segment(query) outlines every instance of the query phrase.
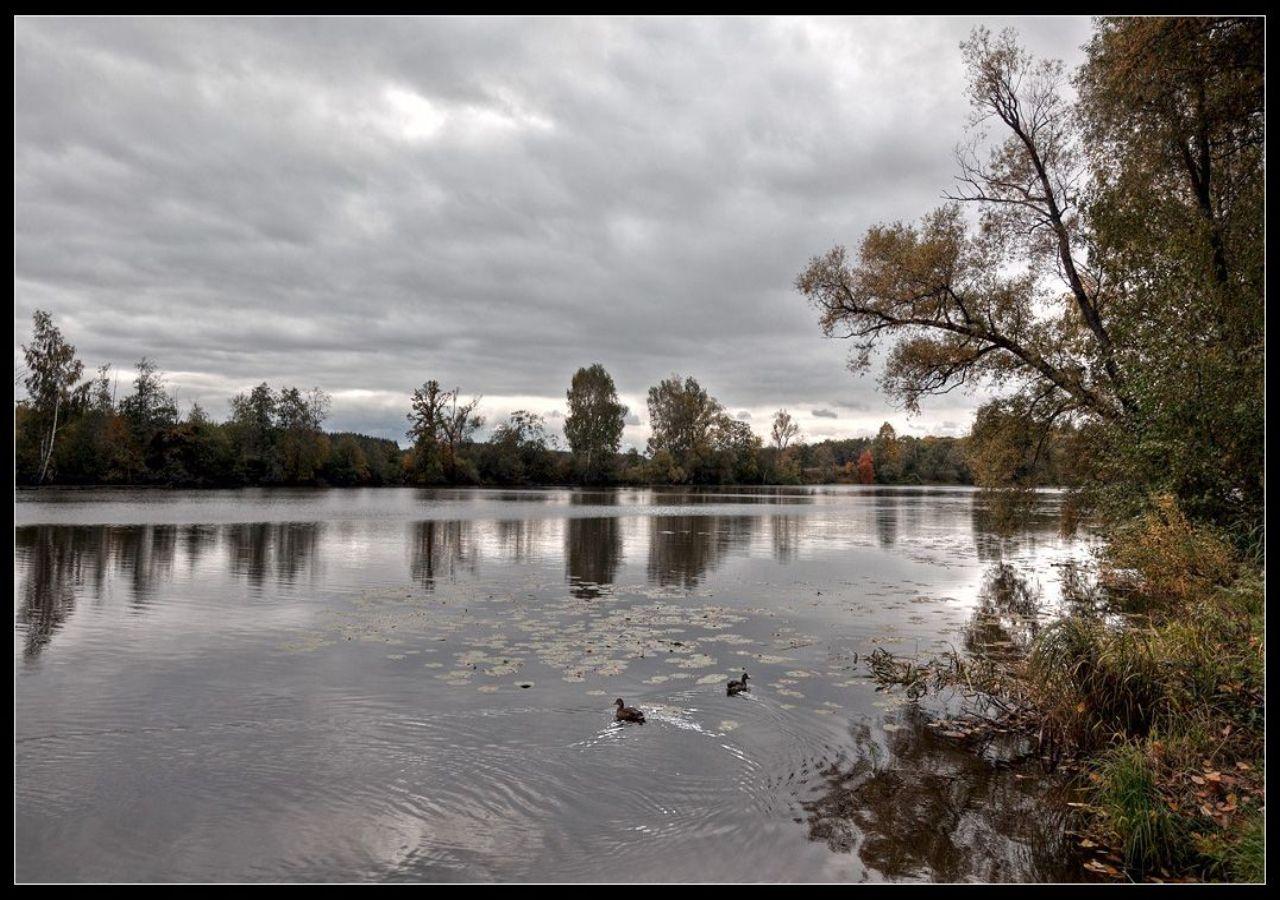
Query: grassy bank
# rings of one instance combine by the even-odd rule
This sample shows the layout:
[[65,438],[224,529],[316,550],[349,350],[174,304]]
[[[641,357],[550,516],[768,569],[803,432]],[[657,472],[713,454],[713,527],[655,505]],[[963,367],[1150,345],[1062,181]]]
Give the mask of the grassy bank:
[[1263,565],[1212,530],[1190,524],[1171,500],[1160,500],[1146,516],[1110,534],[1096,585],[1076,585],[1069,611],[1037,634],[1025,655],[1007,661],[954,657],[923,662],[879,660],[872,673],[881,683],[903,685],[913,697],[944,687],[964,689],[991,701],[984,707],[1003,727],[1014,723],[1033,739],[1037,754],[1047,765],[1063,765],[1079,778],[1088,834],[1081,843],[1120,865],[1097,859],[1086,865],[1096,873],[1155,880],[1178,878],[1258,882],[1265,874],[1264,808],[1265,650]]

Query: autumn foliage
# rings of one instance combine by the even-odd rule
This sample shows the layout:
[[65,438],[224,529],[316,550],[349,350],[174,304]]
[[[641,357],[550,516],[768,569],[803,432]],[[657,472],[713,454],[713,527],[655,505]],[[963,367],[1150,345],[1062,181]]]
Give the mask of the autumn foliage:
[[873,484],[875,481],[875,472],[872,452],[868,449],[863,451],[858,461],[858,476],[861,484]]

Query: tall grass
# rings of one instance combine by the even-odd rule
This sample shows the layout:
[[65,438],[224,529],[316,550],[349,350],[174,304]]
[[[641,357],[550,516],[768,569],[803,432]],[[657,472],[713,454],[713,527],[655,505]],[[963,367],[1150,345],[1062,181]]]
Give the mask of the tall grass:
[[1108,825],[1119,837],[1126,864],[1140,872],[1180,862],[1187,854],[1187,829],[1183,820],[1175,814],[1161,792],[1155,769],[1140,746],[1132,743],[1125,743],[1106,752],[1097,763],[1095,773],[1099,787],[1094,791],[1095,803],[1105,817]]
[[1265,857],[1266,847],[1265,816],[1260,812],[1254,812],[1244,829],[1240,840],[1232,847],[1227,856],[1228,870],[1236,880],[1248,882],[1265,882]]
[[[1110,835],[1130,866],[1141,872],[1164,866],[1232,880],[1255,880],[1265,866],[1265,837],[1261,827],[1262,781],[1247,774],[1261,769],[1265,726],[1265,574],[1218,532],[1190,524],[1171,500],[1160,499],[1145,517],[1115,533],[1109,545],[1106,573],[1127,616],[1120,624],[1101,616],[1075,615],[1050,628],[1034,648],[1027,669],[1032,694],[1042,709],[1047,731],[1090,757],[1094,802]],[[1205,789],[1206,777],[1222,784],[1218,768],[1228,772],[1234,790],[1216,794]]]

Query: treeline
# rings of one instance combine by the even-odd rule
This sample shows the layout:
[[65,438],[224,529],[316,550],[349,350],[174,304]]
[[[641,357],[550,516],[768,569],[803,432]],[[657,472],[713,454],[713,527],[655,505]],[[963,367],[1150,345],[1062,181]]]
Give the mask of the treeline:
[[[21,380],[28,395],[15,406],[15,477],[19,484],[218,486],[259,485],[324,485],[755,484],[850,483],[883,484],[974,483],[969,438],[899,436],[888,422],[875,437],[806,443],[789,412],[776,412],[767,444],[746,422],[735,418],[693,378],[669,377],[650,389],[647,402],[652,431],[645,453],[619,450],[629,409],[619,401],[612,376],[599,364],[577,370],[566,393],[565,447],[537,413],[517,410],[493,428],[487,440],[476,439],[485,422],[478,412],[480,397],[466,399],[432,379],[413,392],[408,417],[408,450],[389,440],[347,432],[325,432],[331,398],[320,389],[262,384],[233,398],[226,421],[213,421],[197,403],[182,416],[153,360],[141,359],[127,394],[118,398],[111,368],[105,365],[86,379],[83,365],[47,312],[35,312],[31,344],[24,345],[26,370]],[[1037,464],[1044,481],[1061,484],[1060,454],[1048,451]]]
[[229,418],[215,423],[197,403],[183,418],[151,359],[140,360],[130,393],[117,400],[109,366],[103,366],[90,380],[79,381],[83,367],[46,312],[36,312],[33,344],[25,347],[28,373],[23,379],[29,395],[15,406],[15,479],[20,484],[232,486],[236,485],[395,484],[402,482],[402,453],[394,441],[347,433],[327,434],[322,430],[330,399],[323,391],[261,385],[232,399]]

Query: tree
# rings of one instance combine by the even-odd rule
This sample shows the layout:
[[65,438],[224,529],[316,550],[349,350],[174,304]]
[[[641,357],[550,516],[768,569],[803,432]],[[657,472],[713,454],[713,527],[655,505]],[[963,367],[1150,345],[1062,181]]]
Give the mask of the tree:
[[480,474],[483,479],[503,483],[547,482],[553,479],[552,457],[548,449],[549,440],[543,417],[526,410],[517,410],[495,429],[481,458]]
[[343,434],[333,443],[331,453],[325,467],[325,478],[332,484],[346,486],[366,483],[371,477],[371,472],[366,455],[353,435]]
[[128,423],[137,443],[145,448],[157,431],[175,424],[178,420],[177,406],[165,388],[163,378],[154,361],[144,357],[138,363],[133,393],[120,402],[120,412]]
[[791,415],[784,409],[780,409],[775,414],[772,427],[771,436],[774,448],[780,452],[785,450],[790,442],[800,437],[800,426],[794,422]]
[[[1101,22],[1078,80],[1080,100],[1065,101],[1061,63],[1033,60],[1007,31],[997,37],[980,28],[962,46],[969,77],[972,139],[960,149],[958,186],[944,206],[913,226],[897,223],[872,227],[852,256],[841,246],[811,260],[796,285],[818,309],[824,332],[853,340],[852,369],[865,371],[877,346],[891,343],[881,385],[915,412],[923,398],[981,382],[1005,389],[1044,432],[1064,422],[1091,429],[1099,442],[1097,482],[1134,497],[1169,489],[1192,504],[1200,517],[1224,523],[1260,520],[1262,491],[1263,265],[1263,70],[1261,21],[1228,19],[1168,20],[1114,19]],[[981,153],[985,125],[1000,129],[1004,137]],[[976,230],[960,207],[975,208]]]
[[569,410],[565,421],[564,432],[572,453],[575,469],[582,480],[589,483],[605,480],[612,466],[613,458],[618,451],[628,409],[618,399],[613,379],[599,363],[579,369],[574,375],[566,395]]
[[1094,173],[1088,216],[1096,236],[1098,268],[1112,290],[1107,293],[1119,345],[1135,348],[1126,361],[1138,416],[1109,427],[1092,427],[1093,458],[1101,467],[1090,480],[1105,506],[1133,513],[1151,492],[1173,494],[1191,516],[1233,528],[1238,536],[1261,534],[1265,467],[1265,87],[1264,22],[1261,18],[1204,18],[1100,19],[1077,80],[1087,153]]
[[75,390],[73,400],[64,407],[65,415],[60,418],[60,440],[52,458],[50,467],[58,481],[89,484],[129,480],[142,466],[141,453],[114,408],[111,391],[110,365],[103,365],[97,370],[97,374]]
[[901,444],[892,425],[886,421],[880,428],[871,448],[880,480],[884,483],[896,483],[903,475],[903,454]]
[[663,450],[670,455],[674,466],[688,476],[695,476],[703,460],[711,450],[711,433],[723,411],[721,404],[713,398],[691,376],[682,381],[679,375],[673,375],[648,390],[648,403],[651,431],[648,447],[650,453],[655,455]]
[[[855,264],[842,246],[813,259],[796,286],[820,309],[823,332],[855,340],[851,368],[863,371],[880,339],[895,338],[881,384],[916,412],[922,397],[944,393],[977,379],[1050,385],[1069,406],[1111,419],[1122,413],[1112,341],[1099,313],[1096,276],[1081,267],[1079,256],[1084,244],[1076,208],[1077,153],[1069,116],[1059,95],[1061,64],[1037,63],[1017,47],[1011,30],[994,39],[981,28],[964,45],[974,125],[997,120],[1010,132],[983,163],[977,158],[976,141],[960,151],[960,191],[950,196],[955,201],[926,216],[920,226],[876,225],[865,235]],[[973,235],[959,207],[964,201],[977,205],[981,231]],[[1061,290],[1045,283],[1050,274],[1065,284],[1070,302],[1061,303]]]
[[812,448],[811,464],[818,483],[830,483],[836,480],[836,465],[834,453],[829,444],[824,443]]
[[278,470],[281,480],[287,483],[308,483],[314,481],[329,455],[329,442],[321,429],[331,403],[331,397],[316,387],[305,393],[294,387],[286,387],[279,392],[275,408],[276,417]]
[[67,343],[47,312],[37,309],[33,315],[33,335],[31,343],[23,346],[26,368],[24,382],[32,412],[29,421],[30,427],[38,436],[38,483],[42,483],[48,475],[49,463],[54,451],[61,416],[72,401],[75,389],[83,370],[83,365],[76,357],[76,347]]
[[442,430],[444,411],[453,394],[447,391],[442,391],[438,381],[431,379],[413,391],[411,402],[411,411],[408,416],[411,425],[407,435],[417,443],[424,441],[439,442]]
[[194,402],[187,416],[187,424],[202,426],[211,424],[211,421],[203,408],[198,402]]
[[247,394],[242,393],[235,396],[231,403],[231,416],[228,425],[236,455],[236,465],[241,478],[250,483],[259,483],[277,479],[275,451],[278,437],[277,418],[278,399],[268,384],[264,382],[255,387]]
[[865,485],[874,484],[876,479],[872,451],[868,449],[863,451],[858,460],[857,466],[859,479],[860,483]]
[[111,381],[111,364],[103,364],[98,368],[96,376],[89,383],[86,396],[87,404],[87,409],[99,412],[105,413],[114,411],[114,402]]
[[430,379],[414,391],[411,400],[411,411],[408,416],[411,424],[407,435],[415,441],[412,452],[412,479],[421,483],[435,483],[444,479],[443,454],[441,448],[445,410],[454,393],[441,390],[438,380]]
[[747,483],[758,481],[760,477],[759,454],[762,442],[746,422],[740,421],[722,412],[713,422],[710,434],[711,447],[714,455],[715,480],[721,483]]
[[213,423],[187,422],[177,423],[157,430],[147,444],[143,461],[145,479],[152,482],[171,485],[189,485],[218,484],[228,480],[231,468],[231,449],[224,430]]
[[460,450],[483,424],[484,418],[475,413],[481,398],[477,396],[467,403],[459,404],[459,390],[446,391],[441,389],[438,381],[431,379],[413,392],[409,435],[414,441],[412,465],[414,479],[422,483],[433,483],[447,478],[452,481],[464,474],[474,482],[475,471],[460,458]]
[[[478,395],[468,402],[460,405],[458,401],[459,390],[455,388],[449,395],[449,405],[443,412],[440,422],[440,429],[444,440],[445,456],[445,469],[451,480],[457,480],[460,474],[472,475],[460,456],[460,450],[484,423],[484,418],[475,412],[481,399]],[[475,481],[471,476],[466,479]]]

